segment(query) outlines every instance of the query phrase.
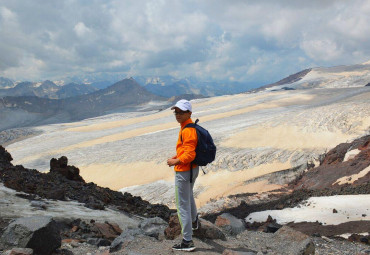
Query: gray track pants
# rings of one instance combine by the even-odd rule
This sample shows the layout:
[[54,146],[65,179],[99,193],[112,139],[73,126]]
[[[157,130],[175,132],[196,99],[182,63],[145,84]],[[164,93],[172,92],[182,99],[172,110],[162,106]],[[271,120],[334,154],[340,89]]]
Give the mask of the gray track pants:
[[199,167],[195,167],[192,171],[193,171],[193,180],[190,184],[190,171],[176,172],[175,179],[175,192],[176,204],[179,221],[181,225],[183,238],[188,241],[192,240],[192,222],[196,220],[197,210],[193,194],[193,189],[195,181],[199,173]]

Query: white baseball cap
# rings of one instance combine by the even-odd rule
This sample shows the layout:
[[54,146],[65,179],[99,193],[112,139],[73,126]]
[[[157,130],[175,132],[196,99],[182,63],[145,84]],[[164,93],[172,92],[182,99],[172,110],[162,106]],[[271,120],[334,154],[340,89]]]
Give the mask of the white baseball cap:
[[182,110],[183,111],[188,111],[192,112],[192,108],[191,104],[188,100],[183,99],[179,100],[172,108],[171,106],[171,110],[176,109],[174,108],[178,108]]

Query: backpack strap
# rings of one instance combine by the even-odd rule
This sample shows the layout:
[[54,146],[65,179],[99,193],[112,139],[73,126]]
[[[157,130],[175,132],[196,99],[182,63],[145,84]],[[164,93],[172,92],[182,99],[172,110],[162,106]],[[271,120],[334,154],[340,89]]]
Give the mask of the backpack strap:
[[[186,125],[183,129],[183,130],[188,127],[192,127],[195,128],[195,124],[196,126],[199,121],[199,119],[196,119],[195,123],[190,123]],[[194,182],[192,181],[193,177],[193,165],[191,162],[190,167],[190,183]],[[181,141],[182,142],[183,142],[182,135],[182,131],[181,133],[181,137],[180,135]]]
[[183,141],[182,136],[182,132],[185,128],[190,127],[195,128],[195,127],[199,121],[199,119],[195,119],[197,120],[193,123],[190,123],[188,124],[182,129],[180,138],[181,140],[182,143]]

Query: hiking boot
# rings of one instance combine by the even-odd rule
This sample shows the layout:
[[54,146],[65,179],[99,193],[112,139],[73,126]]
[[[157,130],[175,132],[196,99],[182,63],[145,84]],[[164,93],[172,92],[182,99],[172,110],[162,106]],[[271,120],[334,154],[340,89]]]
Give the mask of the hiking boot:
[[193,223],[192,221],[192,230],[197,230],[199,227],[199,220],[198,215],[197,213],[196,219]]
[[177,244],[172,247],[173,250],[184,251],[194,251],[196,247],[195,248],[194,244],[192,240],[191,241],[187,241],[183,239],[181,243]]

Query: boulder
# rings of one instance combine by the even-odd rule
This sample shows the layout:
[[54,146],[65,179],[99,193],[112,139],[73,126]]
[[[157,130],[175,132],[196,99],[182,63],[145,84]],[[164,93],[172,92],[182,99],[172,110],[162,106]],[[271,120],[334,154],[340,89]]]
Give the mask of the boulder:
[[99,233],[101,237],[109,240],[113,240],[117,237],[122,233],[122,231],[117,224],[103,223],[94,222],[92,228],[91,226],[91,231]]
[[313,241],[307,235],[300,232],[296,231],[291,228],[287,226],[284,226],[278,230],[273,236],[270,241],[270,244],[274,243],[275,249],[281,251],[281,254],[298,255],[308,255],[315,254],[315,247]]
[[228,234],[232,235],[236,235],[244,231],[246,229],[242,220],[237,218],[231,214],[227,213],[222,213],[224,214],[220,215],[216,218],[215,225],[220,228]]
[[115,252],[120,250],[126,246],[132,241],[134,240],[135,236],[143,235],[143,231],[142,230],[138,228],[139,229],[130,229],[125,231],[112,242],[110,246],[110,252]]
[[42,255],[47,254],[51,254],[55,250],[61,246],[60,232],[55,221],[51,217],[43,216],[36,216],[34,217],[28,217],[16,219],[15,221],[11,222],[5,230],[0,239],[0,244],[2,244],[4,249],[15,247],[25,248],[29,248],[33,249],[35,254],[39,254]]
[[217,239],[226,240],[226,237],[222,230],[210,222],[206,220],[200,218],[199,220],[200,220],[201,227],[193,232],[193,236],[197,237],[201,239]]
[[158,217],[156,217],[152,218],[146,219],[139,224],[139,228],[143,231],[143,234],[151,237],[155,237],[157,239],[163,239],[164,235],[164,232],[168,225],[169,224],[162,219]]

